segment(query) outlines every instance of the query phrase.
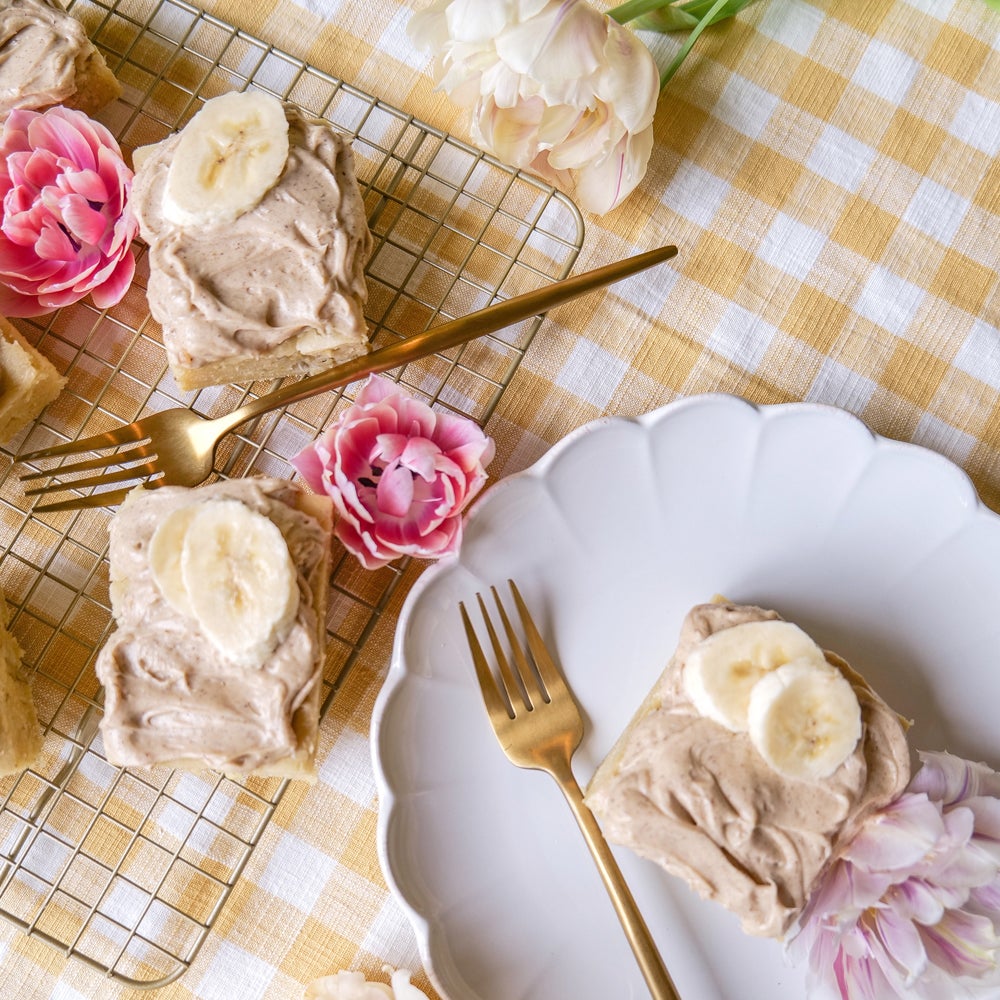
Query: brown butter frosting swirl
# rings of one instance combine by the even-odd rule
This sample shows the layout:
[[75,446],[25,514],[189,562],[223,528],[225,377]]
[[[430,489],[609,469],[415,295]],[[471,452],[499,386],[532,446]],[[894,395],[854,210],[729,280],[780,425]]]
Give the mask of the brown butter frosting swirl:
[[40,0],[6,0],[0,12],[0,118],[16,108],[42,108],[63,102],[76,91],[77,62],[90,46],[82,25],[61,9]]

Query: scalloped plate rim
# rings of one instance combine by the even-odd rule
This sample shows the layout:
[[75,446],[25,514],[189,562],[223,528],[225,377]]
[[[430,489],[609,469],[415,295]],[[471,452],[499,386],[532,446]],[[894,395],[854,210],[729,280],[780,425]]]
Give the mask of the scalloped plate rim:
[[[733,394],[713,392],[682,397],[634,417],[610,415],[595,419],[575,429],[553,444],[533,464],[496,482],[467,512],[467,527],[488,514],[490,506],[503,500],[504,494],[526,479],[546,479],[565,452],[578,446],[583,439],[613,426],[635,425],[649,435],[658,424],[688,410],[722,405],[740,408],[760,423],[811,414],[865,431],[873,450],[888,450],[906,454],[919,454],[938,475],[952,477],[967,517],[986,516],[992,520],[1000,516],[982,501],[970,476],[950,458],[922,445],[892,438],[875,432],[862,418],[836,405],[808,401],[759,405]],[[391,702],[398,696],[407,678],[402,635],[427,589],[442,575],[451,572],[461,561],[461,552],[428,566],[413,584],[399,613],[388,671],[374,703],[370,735],[370,743],[377,796],[377,855],[387,885],[414,929],[420,955],[432,983],[443,996],[447,996],[447,980],[458,973],[447,949],[437,954],[433,945],[435,933],[440,930],[406,893],[396,876],[389,848],[389,831],[394,821],[397,798],[395,786],[385,768],[381,748],[384,718]]]

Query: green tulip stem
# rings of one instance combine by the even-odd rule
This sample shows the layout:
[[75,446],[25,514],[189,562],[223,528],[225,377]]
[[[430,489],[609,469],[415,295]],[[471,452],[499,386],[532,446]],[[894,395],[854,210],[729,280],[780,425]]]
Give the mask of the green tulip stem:
[[730,0],[717,0],[712,6],[698,24],[690,33],[679,51],[660,77],[660,86],[661,92],[672,77],[676,72],[704,29],[711,24],[714,16]]

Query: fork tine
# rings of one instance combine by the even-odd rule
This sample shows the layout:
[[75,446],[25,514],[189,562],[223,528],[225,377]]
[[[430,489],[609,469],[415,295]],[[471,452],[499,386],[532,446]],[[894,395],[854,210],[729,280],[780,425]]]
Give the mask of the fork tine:
[[[476,594],[497,663],[497,667],[502,682],[501,687],[507,698],[514,717],[517,712],[515,697],[523,707],[529,710],[532,708],[532,703],[518,671],[513,670],[487,610],[485,602],[481,594]],[[523,651],[519,650],[516,638],[512,640],[513,646],[512,651],[516,659],[520,655],[523,659]]]
[[113,483],[137,480],[151,475],[159,470],[154,459],[141,465],[108,473],[65,482],[52,482],[45,486],[35,487],[24,490],[25,496],[34,496],[69,490],[108,485]]
[[524,692],[528,708],[551,701],[538,675],[525,653],[524,648],[509,618],[495,587],[490,587],[510,646]]
[[560,687],[565,687],[565,681],[559,669],[556,665],[546,644],[542,638],[514,581],[509,579],[508,584],[511,590],[525,632],[527,643],[542,682],[550,693]]
[[514,717],[511,709],[502,696],[490,668],[464,604],[460,602],[459,606],[478,681],[488,714],[492,718],[503,715],[510,719]]
[[47,504],[41,504],[34,507],[32,512],[36,514],[43,513],[54,513],[74,510],[89,509],[105,506],[115,506],[121,503],[131,491],[132,486],[118,490],[92,494],[84,496],[72,497],[66,500]]
[[146,439],[149,435],[135,422],[86,438],[18,455],[15,460],[19,462],[24,462],[57,457],[119,446],[127,443]]
[[143,458],[148,457],[150,449],[149,445],[143,445],[125,452],[116,452],[76,463],[64,464],[50,469],[38,470],[23,474],[19,478],[22,483],[37,479],[58,476],[104,468],[111,465],[123,464]]

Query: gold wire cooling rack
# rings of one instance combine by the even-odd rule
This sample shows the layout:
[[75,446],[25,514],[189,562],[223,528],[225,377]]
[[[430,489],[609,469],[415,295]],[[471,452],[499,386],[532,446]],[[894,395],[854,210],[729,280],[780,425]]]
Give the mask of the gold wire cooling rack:
[[[122,770],[107,764],[97,726],[102,698],[92,664],[112,625],[108,591],[107,510],[34,516],[12,468],[15,453],[96,432],[162,408],[184,404],[213,417],[273,388],[275,383],[219,387],[184,396],[166,370],[159,328],[146,310],[146,248],[136,243],[137,278],[122,302],[104,313],[83,302],[21,329],[68,377],[68,387],[29,431],[0,452],[0,582],[12,608],[11,628],[23,647],[45,736],[43,753],[35,767],[0,782],[0,914],[28,933],[136,988],[154,988],[176,979],[189,966],[248,861],[286,786],[279,779],[236,781],[218,774]],[[368,268],[370,326],[376,347],[568,274],[583,242],[581,215],[566,197],[391,106],[179,0],[75,0],[70,4],[124,86],[124,97],[100,116],[127,151],[169,135],[193,115],[204,98],[253,85],[290,101],[351,135],[375,245]],[[537,318],[407,367],[395,376],[430,403],[487,422],[541,321]],[[219,449],[216,476],[292,475],[288,461],[349,401],[350,386],[263,417],[242,434],[231,434]],[[324,713],[401,579],[402,566],[367,572],[341,556],[333,572]]]

